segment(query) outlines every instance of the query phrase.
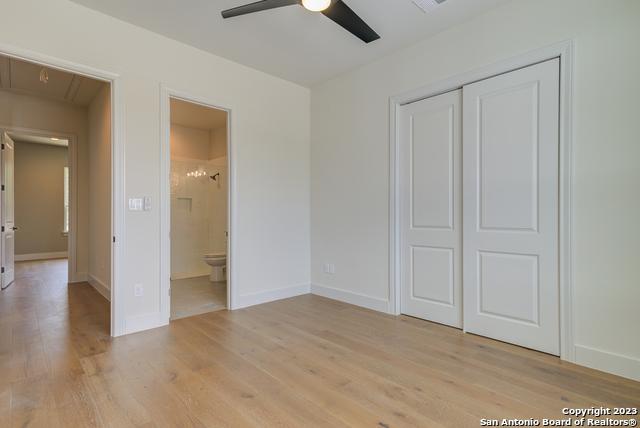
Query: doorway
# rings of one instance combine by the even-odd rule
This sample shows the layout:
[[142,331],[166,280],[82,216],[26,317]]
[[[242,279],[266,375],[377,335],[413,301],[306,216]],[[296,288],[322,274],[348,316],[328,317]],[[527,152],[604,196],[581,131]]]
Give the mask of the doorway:
[[170,234],[170,319],[175,320],[228,308],[228,278],[229,194],[229,113],[225,110],[175,97],[169,97],[169,120],[170,188],[169,196]]
[[[460,328],[466,332],[479,334],[557,355],[566,360],[573,360],[570,289],[570,201],[571,44],[567,42],[546,48],[404,94],[391,98],[392,186],[390,209],[392,250],[390,256],[393,313],[411,315]],[[418,156],[436,164],[416,163]],[[501,114],[491,116],[496,108],[503,109]],[[443,144],[422,143],[436,139]],[[486,145],[482,138],[493,140]]]
[[[52,300],[50,293],[57,298],[66,295],[52,291],[65,289],[71,295],[93,296],[108,308],[113,295],[112,225],[113,219],[112,198],[113,190],[112,159],[113,143],[112,139],[113,82],[70,71],[46,63],[0,54],[0,125],[4,147],[2,151],[2,178],[5,191],[2,196],[3,243],[1,256],[7,275],[3,275],[4,299],[8,301],[19,296],[31,296],[34,300],[45,299],[51,304],[67,305],[67,299]],[[29,285],[34,277],[45,285],[39,292]],[[106,317],[104,334],[117,334]]]
[[[5,131],[2,136],[2,149],[0,154],[2,166],[2,244],[3,288],[10,286],[15,278],[15,264],[28,261],[58,260],[68,268],[70,221],[71,203],[69,165],[69,149],[70,139],[51,135],[39,135],[22,132]],[[43,206],[52,209],[43,210]]]

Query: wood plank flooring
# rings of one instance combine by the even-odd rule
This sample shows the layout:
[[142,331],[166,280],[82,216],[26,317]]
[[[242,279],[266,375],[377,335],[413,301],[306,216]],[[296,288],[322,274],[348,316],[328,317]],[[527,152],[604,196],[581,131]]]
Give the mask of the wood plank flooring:
[[178,320],[167,327],[111,340],[108,334],[109,304],[87,284],[66,285],[66,261],[18,263],[16,283],[0,294],[0,427],[246,427],[478,427],[481,418],[562,418],[562,407],[640,407],[640,383],[569,364],[554,357],[472,335],[464,335],[458,330],[407,317],[393,317],[315,296],[303,296],[233,312],[222,311]]

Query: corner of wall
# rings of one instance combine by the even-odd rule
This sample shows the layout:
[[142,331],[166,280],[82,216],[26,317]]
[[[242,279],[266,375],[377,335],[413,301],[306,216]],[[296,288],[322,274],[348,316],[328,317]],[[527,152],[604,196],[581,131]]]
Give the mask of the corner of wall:
[[640,381],[640,359],[618,354],[611,352],[576,344],[575,347],[575,363],[581,365],[638,381]]
[[234,310],[245,308],[256,305],[294,297],[311,293],[310,292],[310,284],[302,284],[299,285],[282,288],[237,296],[231,309]]
[[94,275],[88,274],[87,277],[88,283],[100,294],[108,301],[112,300],[111,299],[111,292],[109,287],[101,280]]
[[387,300],[377,298],[354,292],[312,283],[310,292],[312,294],[339,301],[365,308],[380,312],[390,313],[390,302]]

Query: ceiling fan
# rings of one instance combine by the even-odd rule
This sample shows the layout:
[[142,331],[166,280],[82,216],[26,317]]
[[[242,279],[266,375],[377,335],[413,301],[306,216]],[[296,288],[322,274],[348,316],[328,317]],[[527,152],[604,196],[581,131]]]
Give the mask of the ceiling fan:
[[307,9],[314,12],[320,12],[366,43],[369,43],[381,37],[363,20],[341,0],[263,0],[222,11],[222,16],[224,19],[233,17],[276,8],[293,5],[301,5]]

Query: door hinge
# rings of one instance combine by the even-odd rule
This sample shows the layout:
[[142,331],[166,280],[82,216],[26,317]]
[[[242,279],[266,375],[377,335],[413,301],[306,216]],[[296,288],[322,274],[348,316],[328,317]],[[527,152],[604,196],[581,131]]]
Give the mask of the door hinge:
[[116,241],[116,237],[114,235],[112,238],[113,243],[117,242]]
[[3,267],[0,268],[0,273],[5,273],[5,268]]
[[5,185],[1,185],[1,191],[5,191]]
[[3,142],[1,145],[1,150],[4,150],[5,149],[5,145]]
[[0,231],[0,232],[4,232],[5,230],[5,226],[1,226]]

